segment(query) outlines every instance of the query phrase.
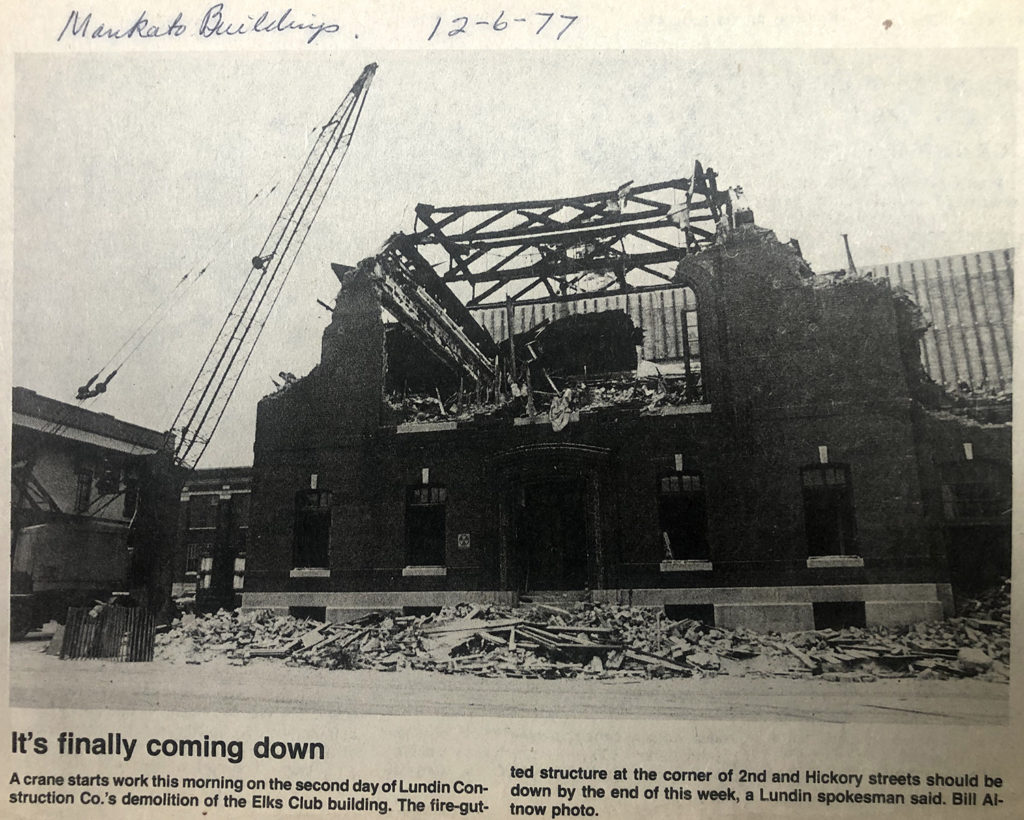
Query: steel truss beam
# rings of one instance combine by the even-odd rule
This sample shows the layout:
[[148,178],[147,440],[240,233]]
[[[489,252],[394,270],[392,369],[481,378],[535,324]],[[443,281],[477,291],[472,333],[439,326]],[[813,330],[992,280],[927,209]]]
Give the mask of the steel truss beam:
[[459,373],[465,373],[478,382],[492,380],[495,373],[494,362],[498,349],[491,337],[477,322],[404,235],[396,234],[376,257],[362,264],[370,266],[369,272],[380,288],[382,306],[424,343],[427,348]]
[[639,186],[628,183],[616,190],[570,198],[442,207],[420,204],[415,211],[422,229],[404,239],[422,256],[427,267],[445,282],[456,287],[469,286],[465,305],[470,308],[503,303],[508,296],[516,302],[541,287],[551,296],[592,292],[607,295],[673,279],[679,259],[712,245],[719,220],[733,216],[730,193],[718,190],[715,171],[696,162],[692,177]]

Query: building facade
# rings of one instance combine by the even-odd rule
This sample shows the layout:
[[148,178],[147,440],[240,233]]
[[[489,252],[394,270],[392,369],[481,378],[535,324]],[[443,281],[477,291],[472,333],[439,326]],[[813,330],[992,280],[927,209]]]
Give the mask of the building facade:
[[173,594],[177,597],[195,597],[200,608],[215,609],[221,606],[231,608],[239,602],[244,579],[249,520],[252,470],[248,467],[196,469],[190,475],[181,493]]
[[[437,391],[438,412],[407,413],[408,398],[387,394],[395,385],[381,313],[381,287],[365,266],[338,270],[342,286],[315,370],[259,404],[252,489],[252,512],[243,606],[298,611],[340,620],[375,608],[434,607],[466,600],[512,603],[555,593],[637,605],[662,606],[729,625],[790,630],[845,624],[897,624],[938,617],[952,605],[947,533],[954,481],[942,465],[1009,461],[1008,428],[965,437],[963,420],[933,409],[919,353],[926,326],[917,307],[880,277],[815,278],[794,246],[779,243],[770,232],[745,223],[720,231],[715,245],[681,259],[671,283],[616,297],[623,304],[605,305],[594,295],[564,296],[506,310],[516,332],[566,315],[624,310],[642,332],[635,376],[607,380],[583,363],[574,373],[527,375],[528,396],[472,405],[461,383],[450,401]],[[475,313],[496,340],[508,335],[495,328],[501,312]],[[546,391],[548,413],[535,409]]]

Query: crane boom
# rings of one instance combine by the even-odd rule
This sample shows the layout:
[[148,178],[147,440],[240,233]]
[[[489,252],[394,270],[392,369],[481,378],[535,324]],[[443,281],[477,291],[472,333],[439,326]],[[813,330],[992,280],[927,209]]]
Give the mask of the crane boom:
[[252,265],[171,426],[176,440],[174,459],[180,465],[190,470],[198,463],[221,419],[261,333],[350,144],[377,64],[372,63],[366,66],[330,120],[323,126],[262,247],[252,261]]

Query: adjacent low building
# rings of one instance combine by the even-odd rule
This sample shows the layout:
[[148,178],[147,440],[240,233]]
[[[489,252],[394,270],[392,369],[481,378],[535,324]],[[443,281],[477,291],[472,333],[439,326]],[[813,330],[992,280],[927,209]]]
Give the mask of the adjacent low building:
[[161,535],[172,528],[165,497],[168,457],[165,434],[34,393],[23,387],[14,387],[12,399],[12,477],[11,550],[12,628],[16,633],[51,617],[63,619],[68,606],[90,602],[115,590],[152,602],[161,595],[167,570]]

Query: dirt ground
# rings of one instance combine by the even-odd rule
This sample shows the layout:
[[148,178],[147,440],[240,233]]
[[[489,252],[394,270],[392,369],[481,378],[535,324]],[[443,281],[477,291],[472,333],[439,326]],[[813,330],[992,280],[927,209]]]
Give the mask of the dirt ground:
[[259,713],[316,713],[384,715],[623,718],[732,720],[736,719],[963,725],[999,725],[1009,722],[1009,685],[976,680],[931,680],[899,679],[858,682],[756,677],[647,680],[531,680],[449,675],[429,672],[336,671],[290,667],[279,660],[262,659],[240,668],[224,661],[188,666],[160,661],[130,664],[99,660],[62,660],[42,653],[43,641],[21,641],[10,644],[10,706],[16,708],[68,708]]

